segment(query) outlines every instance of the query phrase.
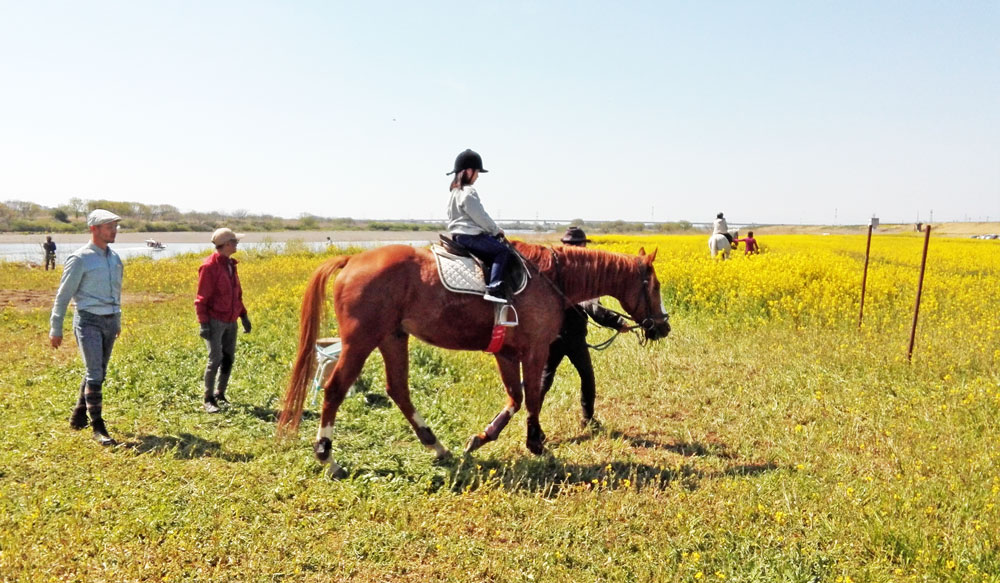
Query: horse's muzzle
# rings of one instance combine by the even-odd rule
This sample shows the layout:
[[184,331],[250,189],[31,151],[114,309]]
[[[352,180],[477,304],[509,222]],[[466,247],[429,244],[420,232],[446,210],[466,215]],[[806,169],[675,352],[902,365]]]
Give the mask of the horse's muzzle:
[[657,340],[665,338],[669,335],[671,328],[669,324],[669,316],[665,314],[662,320],[657,321],[651,318],[646,319],[642,324],[645,338],[649,340]]

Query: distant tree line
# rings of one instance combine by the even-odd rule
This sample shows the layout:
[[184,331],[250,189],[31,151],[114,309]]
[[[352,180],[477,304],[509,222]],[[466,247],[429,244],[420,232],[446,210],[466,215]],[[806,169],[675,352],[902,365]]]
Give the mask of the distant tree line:
[[[256,232],[298,230],[310,230],[443,231],[447,229],[446,222],[374,220],[361,220],[349,218],[330,218],[304,213],[297,218],[290,219],[264,214],[252,214],[242,209],[230,212],[181,212],[176,206],[165,204],[149,205],[144,203],[71,198],[67,204],[49,208],[29,201],[9,200],[0,203],[0,232],[45,233],[86,232],[86,216],[96,208],[107,209],[122,217],[121,228],[137,232],[207,232],[224,225],[242,232]],[[501,222],[506,230],[541,231],[560,230],[572,225],[579,226],[591,234],[608,233],[665,233],[691,231],[692,224],[686,221],[655,223],[616,221],[587,221],[576,219],[567,223]]]

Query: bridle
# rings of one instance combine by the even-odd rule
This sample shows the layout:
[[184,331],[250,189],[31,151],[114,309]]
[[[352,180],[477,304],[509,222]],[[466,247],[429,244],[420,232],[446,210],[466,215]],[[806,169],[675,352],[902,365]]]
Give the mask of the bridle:
[[647,316],[640,321],[637,321],[629,315],[618,312],[609,308],[610,311],[626,319],[636,322],[635,325],[626,327],[623,331],[625,332],[637,329],[641,329],[647,334],[639,336],[639,341],[641,345],[647,341],[649,336],[655,336],[655,330],[657,326],[666,323],[669,316],[665,314],[661,316],[654,317],[654,311],[652,303],[650,300],[648,291],[650,283],[650,268],[644,264],[640,276],[642,285],[640,294],[644,303],[646,308]]

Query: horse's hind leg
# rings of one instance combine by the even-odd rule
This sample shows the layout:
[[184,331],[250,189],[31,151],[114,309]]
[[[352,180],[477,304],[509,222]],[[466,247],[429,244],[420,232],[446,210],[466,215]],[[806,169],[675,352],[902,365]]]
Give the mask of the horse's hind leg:
[[541,387],[541,377],[545,362],[544,358],[531,354],[524,359],[522,363],[524,380],[524,402],[527,413],[526,428],[527,426],[526,446],[533,454],[540,455],[544,450],[545,435],[540,424],[540,414],[543,398]]
[[331,439],[336,414],[350,387],[357,379],[370,351],[351,350],[346,346],[335,366],[330,379],[325,386],[323,403],[314,451],[317,460],[324,464],[329,463],[328,473],[332,476],[343,476],[345,473],[339,465],[331,459],[332,444]]
[[501,377],[508,395],[508,401],[506,407],[499,413],[494,418],[481,433],[472,436],[466,443],[465,452],[469,453],[489,442],[497,439],[500,433],[508,423],[514,414],[520,409],[523,398],[523,392],[521,383],[519,362],[498,356],[497,361]]
[[421,443],[427,448],[435,453],[437,459],[444,459],[450,456],[450,452],[440,443],[422,417],[416,410],[411,401],[408,383],[408,335],[400,331],[389,335],[379,346],[385,365],[387,385],[387,393],[396,404],[412,427]]

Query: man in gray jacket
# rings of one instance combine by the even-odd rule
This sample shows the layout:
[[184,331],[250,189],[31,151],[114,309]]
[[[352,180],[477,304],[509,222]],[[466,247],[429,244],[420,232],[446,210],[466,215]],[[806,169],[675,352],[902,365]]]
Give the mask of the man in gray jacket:
[[88,414],[95,439],[102,445],[111,446],[118,444],[109,435],[102,416],[102,389],[113,346],[121,327],[121,290],[123,274],[123,264],[118,254],[107,245],[115,241],[120,217],[106,210],[96,209],[88,215],[87,221],[92,240],[67,258],[50,317],[50,345],[55,349],[62,345],[64,319],[69,301],[73,300],[76,306],[73,321],[74,332],[84,363],[86,371],[79,390],[78,400],[70,419],[70,425],[75,429],[86,428]]

